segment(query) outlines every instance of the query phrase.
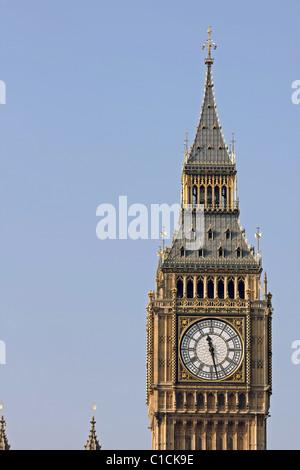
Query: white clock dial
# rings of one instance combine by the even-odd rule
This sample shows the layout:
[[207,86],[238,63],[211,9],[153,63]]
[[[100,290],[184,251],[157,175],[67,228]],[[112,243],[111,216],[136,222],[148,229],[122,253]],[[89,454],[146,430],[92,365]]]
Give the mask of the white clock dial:
[[224,321],[216,319],[205,319],[197,322],[187,329],[182,338],[180,349],[182,360],[185,366],[192,374],[201,379],[211,381],[226,379],[235,372],[240,365],[243,358],[243,347],[241,339],[238,333],[231,325]]

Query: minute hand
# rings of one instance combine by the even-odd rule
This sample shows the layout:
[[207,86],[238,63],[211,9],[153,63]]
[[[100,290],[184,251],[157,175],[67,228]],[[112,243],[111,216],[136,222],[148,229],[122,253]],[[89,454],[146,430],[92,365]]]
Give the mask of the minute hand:
[[217,379],[218,381],[218,375],[216,367],[215,359],[214,348],[212,344],[212,340],[210,336],[208,334],[207,339],[207,341],[209,346],[209,350],[211,354],[215,370]]

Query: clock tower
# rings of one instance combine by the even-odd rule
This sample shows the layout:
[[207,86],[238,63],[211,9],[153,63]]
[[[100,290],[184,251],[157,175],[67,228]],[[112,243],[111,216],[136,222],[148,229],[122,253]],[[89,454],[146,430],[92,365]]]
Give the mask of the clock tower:
[[239,202],[237,196],[237,174],[235,161],[234,140],[229,150],[225,143],[216,108],[212,73],[213,59],[210,52],[216,47],[211,38],[211,28],[204,46],[209,53],[205,61],[207,69],[203,103],[194,141],[188,152],[186,148],[181,181],[182,188],[178,231],[174,233],[171,247],[164,247],[159,254],[155,291],[150,291],[147,309],[147,401],[153,450],[266,450],[266,422],[269,415],[270,398],[272,391],[272,347],[271,342],[272,296],[267,289],[267,275],[263,273],[259,243],[260,236],[259,229],[256,234],[258,245],[257,250],[248,244],[239,220]]

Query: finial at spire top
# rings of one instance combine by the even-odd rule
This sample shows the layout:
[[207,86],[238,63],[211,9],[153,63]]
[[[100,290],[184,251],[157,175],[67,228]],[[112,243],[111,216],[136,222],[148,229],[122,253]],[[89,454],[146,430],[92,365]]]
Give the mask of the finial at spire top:
[[208,38],[204,44],[202,48],[203,51],[206,47],[208,51],[208,56],[206,60],[205,61],[206,64],[208,65],[213,63],[214,59],[212,59],[211,54],[211,50],[213,47],[214,51],[217,47],[216,44],[212,41],[211,36],[212,30],[210,25],[207,32],[208,34]]

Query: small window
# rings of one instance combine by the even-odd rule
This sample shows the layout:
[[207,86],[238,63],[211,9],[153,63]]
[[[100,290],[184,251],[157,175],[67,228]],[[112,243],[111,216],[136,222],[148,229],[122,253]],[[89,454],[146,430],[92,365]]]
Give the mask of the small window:
[[219,280],[218,283],[218,298],[220,299],[224,299],[224,294],[225,290],[224,289],[224,284],[223,280]]
[[241,258],[242,256],[242,252],[240,248],[238,247],[236,250],[236,254],[237,258]]
[[225,236],[226,240],[230,240],[231,238],[231,233],[230,229],[227,229],[225,233]]
[[245,299],[245,284],[243,280],[241,280],[240,282],[239,280],[238,287],[238,291],[240,299]]
[[185,255],[185,251],[184,247],[181,247],[180,251],[181,257],[184,257]]
[[221,406],[225,406],[225,400],[224,393],[223,395],[222,393],[218,395],[218,405]]
[[205,203],[205,187],[202,185],[200,188],[200,204],[204,205]]
[[183,396],[180,392],[179,395],[178,393],[176,399],[177,403],[177,406],[183,406]]
[[244,394],[240,394],[242,395],[239,395],[239,401],[238,403],[239,409],[245,409],[246,407],[246,398]]
[[203,258],[204,257],[204,253],[203,248],[200,248],[198,251],[198,256],[199,258]]
[[202,280],[200,279],[197,283],[197,297],[201,299],[205,298],[204,297],[204,284]]
[[230,299],[234,299],[235,295],[235,289],[234,282],[231,278],[228,282],[228,296]]
[[182,279],[178,279],[177,284],[177,298],[183,298],[183,283]]
[[219,186],[215,186],[214,191],[215,205],[218,206],[219,206],[220,202],[220,190]]
[[204,396],[201,392],[199,395],[198,393],[197,400],[197,405],[201,407],[204,406]]
[[197,204],[198,194],[198,190],[197,186],[193,186],[193,195],[192,204],[195,205]]
[[212,186],[208,186],[207,189],[207,204],[210,205],[212,204]]
[[208,239],[211,240],[213,239],[213,233],[212,229],[209,229],[208,232]]
[[207,294],[209,299],[214,299],[214,284],[213,280],[209,280],[207,284]]
[[193,280],[189,279],[187,282],[187,298],[193,298],[194,292]]
[[219,258],[225,257],[224,256],[224,251],[223,247],[220,247],[218,250],[218,254]]
[[228,187],[224,186],[222,188],[222,205],[223,209],[226,209],[227,205],[227,188]]

